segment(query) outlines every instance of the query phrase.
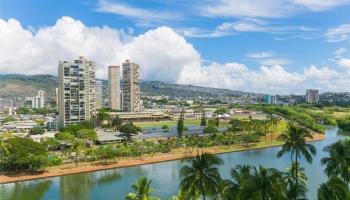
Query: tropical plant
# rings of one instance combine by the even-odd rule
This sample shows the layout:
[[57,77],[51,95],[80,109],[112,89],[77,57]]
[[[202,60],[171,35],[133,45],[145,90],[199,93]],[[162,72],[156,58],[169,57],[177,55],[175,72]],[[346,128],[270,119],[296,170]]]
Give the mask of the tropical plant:
[[295,184],[298,185],[298,159],[302,157],[303,156],[306,160],[307,162],[311,163],[312,161],[312,156],[316,154],[316,148],[311,144],[307,143],[305,138],[312,138],[312,134],[305,128],[297,125],[291,122],[288,126],[288,130],[280,136],[280,139],[285,142],[282,147],[282,148],[277,154],[278,159],[287,153],[290,153],[291,159],[291,164],[295,163],[296,165],[295,170],[297,171],[293,174],[295,175],[294,180],[295,180]]
[[184,121],[183,111],[182,110],[180,117],[180,118],[177,123],[177,129],[178,137],[181,138],[184,130],[185,130]]
[[321,161],[322,165],[326,165],[326,167],[324,171],[327,175],[329,178],[336,177],[340,176],[346,183],[349,183],[350,179],[350,173],[349,169],[350,165],[350,140],[346,139],[344,140],[340,140],[335,143],[325,147],[324,151],[328,153],[330,155],[328,157],[324,157]]
[[9,150],[9,149],[13,146],[4,139],[0,139],[0,154],[1,170],[1,174],[3,171],[3,161],[4,157],[10,153]]
[[131,187],[134,191],[134,193],[129,193],[125,199],[126,200],[160,200],[160,198],[156,197],[150,196],[153,191],[154,191],[152,187],[151,189],[151,185],[152,181],[144,177],[140,177],[135,183],[133,183]]
[[34,127],[30,129],[29,134],[32,135],[41,135],[45,133],[45,129],[38,127]]
[[210,154],[206,153],[199,154],[193,159],[185,161],[191,165],[186,165],[181,168],[180,172],[180,176],[182,179],[180,185],[180,189],[187,193],[192,197],[199,193],[201,194],[204,200],[206,199],[206,196],[215,194],[221,181],[221,178],[217,166],[223,164],[222,159]]
[[341,179],[337,177],[332,177],[325,183],[321,184],[318,190],[318,200],[349,200],[350,198],[350,196],[347,183],[346,183]]

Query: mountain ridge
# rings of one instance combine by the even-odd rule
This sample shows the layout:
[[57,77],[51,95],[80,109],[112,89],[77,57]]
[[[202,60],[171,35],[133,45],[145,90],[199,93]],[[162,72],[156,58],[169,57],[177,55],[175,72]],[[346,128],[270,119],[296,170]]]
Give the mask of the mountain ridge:
[[[49,98],[54,98],[55,94],[55,89],[57,86],[58,77],[56,76],[43,74],[33,75],[11,74],[0,74],[0,97],[5,98],[23,97],[30,96],[35,96],[38,90],[42,90],[46,91]],[[209,98],[213,98],[229,96],[238,96],[244,94],[252,94],[249,93],[227,89],[214,88],[198,86],[167,83],[160,81],[149,81],[141,80],[141,93],[148,95],[162,95],[172,97],[187,98],[200,97]],[[108,87],[108,80],[102,80],[104,92]],[[103,94],[106,95],[106,92]]]

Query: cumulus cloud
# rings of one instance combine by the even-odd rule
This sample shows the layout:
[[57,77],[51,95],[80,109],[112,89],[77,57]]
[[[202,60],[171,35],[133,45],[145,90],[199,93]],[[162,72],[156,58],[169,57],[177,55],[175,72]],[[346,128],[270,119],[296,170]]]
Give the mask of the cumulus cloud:
[[344,58],[343,58],[338,61],[338,65],[339,65],[349,70],[350,70],[350,59]]
[[[120,30],[107,27],[88,27],[80,21],[69,17],[61,17],[54,25],[40,28],[34,32],[27,28],[22,27],[16,19],[0,20],[0,73],[45,74],[57,75],[58,60],[72,60],[82,55],[96,62],[97,78],[107,78],[107,65],[119,65],[126,59],[130,59],[141,65],[141,80],[157,80],[174,83],[188,84],[248,91],[254,92],[281,93],[300,92],[308,87],[321,86],[325,88],[340,88],[346,91],[350,90],[342,85],[349,79],[350,75],[338,73],[326,67],[319,68],[315,66],[311,66],[302,72],[292,72],[285,69],[282,62],[269,62],[257,69],[253,69],[241,63],[232,61],[228,63],[204,62],[199,52],[179,34],[169,27],[160,27],[148,31],[140,35],[135,36]],[[249,55],[263,60],[274,59],[269,57],[272,52],[260,52]],[[342,66],[350,68],[350,61],[346,59],[341,59],[338,64]],[[319,80],[329,80],[324,82]]]

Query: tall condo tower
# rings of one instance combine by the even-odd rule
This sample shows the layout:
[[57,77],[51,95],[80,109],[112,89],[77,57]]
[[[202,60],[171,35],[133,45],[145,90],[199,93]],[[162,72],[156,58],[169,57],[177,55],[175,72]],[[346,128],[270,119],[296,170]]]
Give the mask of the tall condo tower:
[[58,103],[60,123],[61,127],[69,124],[83,122],[89,120],[96,115],[96,93],[95,89],[96,85],[95,78],[95,62],[88,60],[81,56],[78,60],[70,61],[59,61],[58,70],[58,76],[59,80],[58,84]]
[[132,112],[136,112],[140,111],[140,78],[139,65],[130,61],[131,60],[126,60],[123,64],[123,110],[125,111]]
[[308,89],[306,92],[306,102],[309,103],[313,103],[317,104],[319,101],[319,91],[315,89]]
[[109,66],[108,68],[108,72],[109,90],[109,105],[111,109],[117,110],[121,110],[121,104],[120,85],[120,67],[118,66]]
[[103,92],[102,81],[100,81],[96,80],[96,109],[101,109],[103,106],[102,107],[103,103]]

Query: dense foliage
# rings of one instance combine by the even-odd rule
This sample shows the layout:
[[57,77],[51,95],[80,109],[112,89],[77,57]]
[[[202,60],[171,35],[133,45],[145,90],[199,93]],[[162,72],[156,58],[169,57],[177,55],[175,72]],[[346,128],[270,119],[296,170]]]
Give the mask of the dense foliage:
[[8,156],[4,160],[4,169],[14,171],[23,170],[37,170],[41,169],[49,164],[48,154],[45,148],[42,144],[35,142],[29,138],[10,138],[5,141],[10,144],[11,148],[9,148],[9,152]]

